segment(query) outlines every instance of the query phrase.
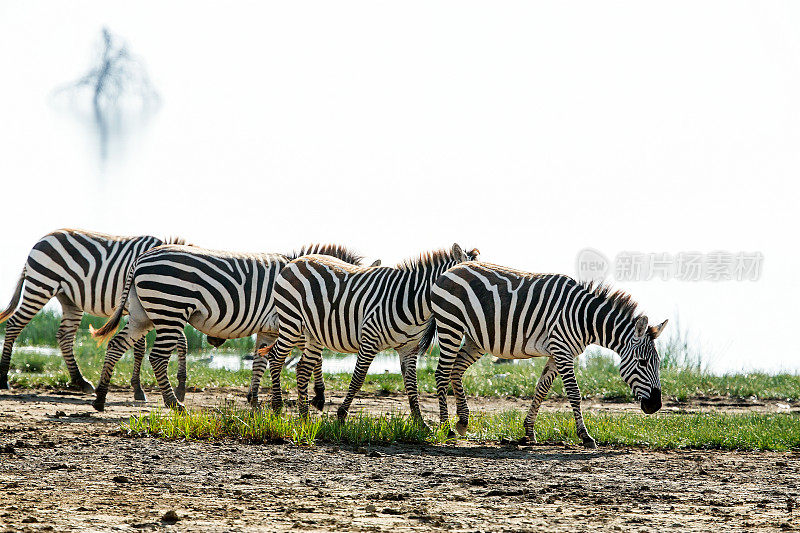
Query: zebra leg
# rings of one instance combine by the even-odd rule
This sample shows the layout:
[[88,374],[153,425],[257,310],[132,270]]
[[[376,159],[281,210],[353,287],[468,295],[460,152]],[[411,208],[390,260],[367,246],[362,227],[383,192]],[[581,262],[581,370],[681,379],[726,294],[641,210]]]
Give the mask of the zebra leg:
[[[279,335],[277,339],[270,349],[266,357],[269,364],[269,368],[271,380],[272,390],[271,406],[275,412],[279,412],[282,408],[282,393],[280,381],[282,369],[288,356],[293,348],[299,345],[304,338],[301,322],[292,322],[290,317],[281,314]],[[257,395],[258,388],[251,388],[251,392]]]
[[56,337],[70,375],[70,387],[81,390],[85,393],[90,394],[94,394],[94,388],[82,375],[74,357],[74,344],[76,333],[81,321],[83,313],[72,301],[63,294],[59,294],[57,297],[62,307],[62,318]]
[[180,339],[183,334],[183,328],[179,326],[166,326],[168,327],[157,328],[157,335],[152,349],[149,356],[149,360],[159,386],[161,390],[164,403],[167,407],[183,411],[184,407],[182,403],[178,401],[168,377],[167,370],[170,357],[173,351],[177,349]]
[[136,323],[131,319],[120,332],[115,335],[107,345],[103,368],[100,380],[95,391],[96,397],[92,404],[97,411],[103,411],[110,382],[116,364],[124,353],[145,336],[149,328]]
[[362,339],[361,341],[354,372],[350,382],[347,395],[342,404],[337,411],[337,416],[340,421],[344,421],[347,417],[350,406],[355,396],[360,390],[365,380],[368,369],[377,352],[378,348],[371,339]]
[[524,427],[527,437],[530,442],[536,442],[535,422],[538,412],[540,406],[546,397],[557,374],[555,361],[549,357],[537,382],[534,398],[528,413],[524,421]]
[[311,401],[310,404],[318,410],[323,412],[325,401],[325,387],[322,370],[322,358],[320,354],[313,371],[314,377],[314,391],[315,395]]
[[321,362],[322,345],[312,342],[307,342],[303,353],[296,369],[298,397],[297,407],[299,415],[304,418],[308,416],[308,407],[307,388],[310,375],[317,367]]
[[450,379],[456,400],[456,409],[458,417],[458,421],[456,425],[456,429],[459,434],[463,436],[466,434],[469,420],[469,411],[463,387],[463,373],[482,356],[477,346],[468,338],[465,344],[458,353],[450,374]]
[[9,389],[8,375],[13,346],[16,339],[22,330],[30,321],[55,294],[57,288],[44,287],[28,279],[25,283],[20,305],[6,323],[6,327],[2,355],[0,359],[0,389]]
[[134,358],[133,369],[131,377],[131,385],[134,392],[134,401],[146,401],[146,395],[141,386],[140,379],[141,367],[146,351],[146,338],[143,337],[134,343],[133,354],[134,352]]
[[452,368],[460,348],[462,333],[456,333],[451,330],[447,329],[443,323],[437,321],[437,333],[439,337],[440,353],[439,362],[436,369],[435,374],[438,402],[439,400],[440,423],[444,424],[448,423],[449,419],[446,394]]
[[577,436],[582,440],[584,447],[589,448],[596,448],[596,442],[589,434],[584,423],[581,408],[581,397],[579,388],[574,373],[574,359],[572,354],[561,353],[557,355],[554,355],[556,368],[562,379],[563,385],[572,408],[575,420]]
[[178,366],[177,377],[178,385],[175,392],[177,398],[179,402],[183,402],[185,398],[187,374],[186,358],[188,349],[188,343],[184,331],[181,331],[177,346]]
[[417,365],[418,345],[415,343],[404,346],[397,350],[400,360],[401,370],[404,382],[404,386],[407,394],[412,418],[424,425],[422,414],[419,405],[418,387],[417,378]]
[[258,392],[263,374],[267,367],[269,360],[266,354],[262,356],[259,352],[262,348],[269,347],[275,343],[275,338],[262,333],[258,333],[256,337],[253,355],[253,360],[251,384],[246,397],[248,402],[254,407],[258,407]]

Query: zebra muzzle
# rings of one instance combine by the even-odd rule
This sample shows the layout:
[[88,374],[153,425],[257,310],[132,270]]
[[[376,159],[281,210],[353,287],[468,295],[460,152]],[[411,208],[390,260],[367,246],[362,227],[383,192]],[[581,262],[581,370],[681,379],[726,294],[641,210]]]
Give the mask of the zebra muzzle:
[[647,414],[652,414],[658,411],[662,406],[661,389],[652,389],[650,396],[646,399],[641,401],[640,405],[643,412]]

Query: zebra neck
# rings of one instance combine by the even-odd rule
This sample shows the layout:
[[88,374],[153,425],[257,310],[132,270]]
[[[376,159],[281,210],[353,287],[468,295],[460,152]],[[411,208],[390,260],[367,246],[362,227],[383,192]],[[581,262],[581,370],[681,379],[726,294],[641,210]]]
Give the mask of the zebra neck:
[[630,318],[613,310],[608,313],[599,313],[595,318],[593,327],[587,328],[593,332],[591,336],[591,343],[604,347],[613,351],[619,354],[628,340],[632,330]]
[[402,282],[406,287],[409,295],[414,302],[416,309],[422,312],[423,316],[431,314],[430,298],[430,291],[433,283],[445,269],[428,267],[409,270],[402,273]]

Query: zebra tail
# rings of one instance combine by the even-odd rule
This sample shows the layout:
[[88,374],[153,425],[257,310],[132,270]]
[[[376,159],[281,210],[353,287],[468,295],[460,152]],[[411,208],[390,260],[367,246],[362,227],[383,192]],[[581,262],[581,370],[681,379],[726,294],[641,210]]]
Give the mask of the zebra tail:
[[432,316],[427,323],[424,333],[420,340],[417,353],[421,355],[427,352],[433,342],[434,337],[436,333],[436,326],[435,317]]
[[119,301],[113,315],[107,321],[104,325],[97,329],[90,325],[89,328],[91,335],[97,342],[98,347],[108,341],[115,334],[123,315],[130,291],[137,262],[135,262],[130,268],[126,278],[125,285]]
[[27,265],[23,269],[16,286],[16,288],[11,300],[5,310],[0,313],[0,323],[5,322],[15,311],[20,301],[21,296],[26,275]]

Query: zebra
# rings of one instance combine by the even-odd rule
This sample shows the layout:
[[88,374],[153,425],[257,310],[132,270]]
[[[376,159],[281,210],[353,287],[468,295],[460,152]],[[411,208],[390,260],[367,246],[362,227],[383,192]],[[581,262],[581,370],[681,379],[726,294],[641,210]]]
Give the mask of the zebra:
[[456,427],[460,434],[466,434],[469,416],[462,380],[465,370],[485,352],[504,359],[524,359],[543,356],[548,358],[537,384],[533,401],[524,423],[527,438],[535,443],[534,424],[540,405],[546,396],[556,375],[560,375],[574,414],[577,435],[589,449],[597,445],[586,429],[581,412],[581,398],[574,372],[574,360],[590,343],[612,349],[621,356],[620,373],[646,414],[654,413],[661,408],[660,361],[654,342],[666,325],[666,320],[657,326],[649,326],[647,317],[637,313],[637,305],[629,295],[620,291],[612,292],[608,285],[579,282],[565,275],[529,273],[478,261],[459,264],[446,272],[436,281],[431,291],[432,318],[418,348],[423,354],[435,336],[439,337],[440,357],[435,373],[441,424],[448,423],[446,392],[448,381],[452,384],[456,399],[458,419]]
[[[108,386],[116,363],[122,354],[153,328],[158,332],[149,359],[167,407],[183,410],[182,399],[176,398],[166,373],[170,353],[174,350],[187,323],[215,339],[221,340],[256,335],[256,348],[271,344],[277,336],[277,318],[274,313],[273,284],[280,271],[292,260],[307,254],[329,254],[349,263],[360,265],[361,257],[338,245],[312,245],[292,254],[239,253],[209,250],[179,245],[160,246],[138,257],[129,271],[115,312],[99,330],[93,330],[92,335],[101,343],[115,336],[108,344],[102,373],[93,405],[98,411],[104,410]],[[129,312],[129,320],[122,330],[114,336],[126,304]],[[315,377],[315,388],[325,399],[320,365]]]
[[[290,350],[300,343],[304,344],[304,352],[297,366],[298,409],[300,416],[307,416],[308,408],[306,395],[309,373],[320,363],[323,348],[345,353],[357,353],[357,362],[345,400],[337,411],[338,418],[343,421],[355,396],[362,386],[368,369],[377,352],[387,349],[395,349],[400,357],[403,376],[412,415],[416,420],[422,421],[417,392],[416,357],[418,344],[430,315],[430,286],[445,270],[464,261],[476,259],[479,253],[477,248],[465,253],[457,243],[449,251],[441,250],[423,254],[417,259],[405,261],[394,267],[360,268],[329,257],[310,255],[295,260],[282,270],[275,284],[275,302],[279,324],[279,336],[267,355],[272,383],[272,407],[276,412],[282,408],[280,371]],[[267,363],[263,357],[254,361],[250,397],[257,398],[260,380]]]
[[[0,324],[8,319],[0,366],[0,389],[9,389],[8,375],[14,342],[22,330],[50,299],[56,297],[62,306],[62,318],[56,336],[70,376],[70,386],[89,394],[94,393],[94,387],[83,377],[74,357],[74,341],[83,313],[106,317],[111,316],[122,291],[127,271],[139,254],[166,243],[183,244],[184,240],[176,238],[163,240],[149,235],[126,237],[75,229],[59,229],[41,238],[32,248],[20,275],[11,301],[0,315]],[[134,344],[134,366],[131,381],[136,401],[147,399],[140,385],[140,370],[145,350],[145,338]],[[179,341],[179,394],[185,389],[185,369],[186,339],[182,335]]]

